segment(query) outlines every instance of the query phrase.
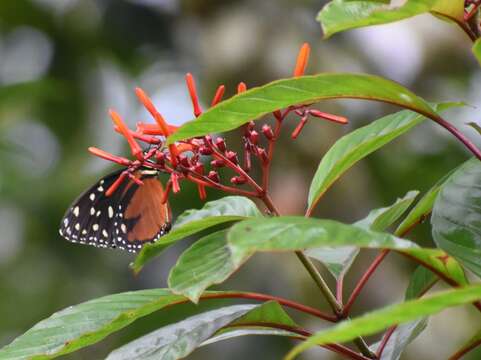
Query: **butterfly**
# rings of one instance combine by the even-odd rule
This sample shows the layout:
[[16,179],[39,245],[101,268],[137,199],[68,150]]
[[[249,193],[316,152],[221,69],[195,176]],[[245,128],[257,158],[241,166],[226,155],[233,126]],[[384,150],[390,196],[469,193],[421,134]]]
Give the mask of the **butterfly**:
[[158,171],[141,167],[132,174],[144,184],[142,186],[128,178],[123,181],[113,194],[106,197],[105,193],[118,178],[124,169],[116,171],[104,177],[78,197],[66,212],[61,222],[59,232],[61,236],[71,242],[91,245],[104,248],[117,248],[133,252],[140,250],[144,244],[154,242],[169,231],[171,226],[171,211],[168,202],[162,203],[164,192],[163,186],[157,177]]

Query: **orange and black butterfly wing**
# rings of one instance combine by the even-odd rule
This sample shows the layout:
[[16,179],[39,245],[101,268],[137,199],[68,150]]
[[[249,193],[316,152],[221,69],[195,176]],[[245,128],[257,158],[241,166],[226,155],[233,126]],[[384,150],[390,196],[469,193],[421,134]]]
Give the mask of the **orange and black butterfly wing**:
[[63,217],[59,232],[66,239],[73,242],[107,248],[118,248],[134,252],[140,249],[144,243],[153,242],[170,230],[171,215],[168,203],[162,204],[163,188],[157,177],[156,172],[145,172],[139,171],[136,175],[142,179],[144,185],[140,186],[130,179],[126,179],[110,197],[105,196],[105,192],[115,181],[123,170],[119,170],[105,177],[82,194],[72,205]]

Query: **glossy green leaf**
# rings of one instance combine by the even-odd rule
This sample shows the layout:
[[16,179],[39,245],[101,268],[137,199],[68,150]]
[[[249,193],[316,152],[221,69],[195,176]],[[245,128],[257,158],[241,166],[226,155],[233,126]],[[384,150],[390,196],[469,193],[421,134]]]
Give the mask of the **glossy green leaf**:
[[291,251],[302,250],[324,246],[339,246],[354,245],[359,247],[401,249],[418,248],[416,244],[406,240],[400,239],[392,235],[363,229],[352,225],[343,224],[336,221],[302,217],[277,217],[271,218],[246,220],[233,226],[228,233],[227,239],[234,265],[239,266],[251,255],[256,252],[275,251]]
[[350,98],[376,100],[391,103],[433,117],[437,116],[435,110],[421,98],[397,83],[377,76],[361,74],[345,74],[325,73],[323,74],[278,80],[261,87],[254,88],[222,102],[205,112],[197,119],[184,124],[179,130],[168,138],[168,143],[203,135],[235,129],[248,122],[259,118],[276,110],[286,108],[292,105],[313,103],[322,100],[338,98]]
[[410,280],[405,296],[406,300],[414,299],[422,295],[428,290],[438,281],[438,277],[431,271],[425,267],[419,265],[416,269],[411,276]]
[[169,287],[174,293],[183,295],[187,297],[192,301],[196,303],[205,289],[212,285],[221,283],[228,278],[231,273],[234,266],[231,261],[230,254],[226,241],[226,231],[224,230],[206,236],[197,241],[190,247],[179,257],[175,266],[171,269],[168,280]]
[[[172,360],[184,358],[197,348],[219,330],[231,324],[240,325],[255,322],[269,324],[281,323],[288,316],[276,302],[270,302],[262,305],[235,305],[210,311],[194,316],[182,321],[162,328],[133,341],[110,353],[106,360],[129,360],[133,359],[144,360],[150,359],[154,360]],[[289,323],[295,324],[290,319]]]
[[[310,186],[308,200],[308,206],[310,212],[322,196],[336,180],[357,162],[422,122],[425,118],[419,114],[409,111],[404,110],[381,118],[342,137],[332,146],[322,159],[315,174]],[[452,106],[460,105],[452,103],[453,104],[440,104],[435,106],[438,112]]]
[[[410,191],[403,197],[390,206],[374,210],[369,213],[367,217],[353,224],[365,229],[376,231],[383,231],[396,222],[412,203],[416,197],[418,193],[417,191]],[[338,278],[346,273],[360,250],[356,247],[339,247],[335,248],[329,247],[320,247],[322,248],[310,249],[305,252],[308,256],[322,262],[334,277]]]
[[377,231],[384,231],[396,222],[406,211],[411,205],[414,201],[419,193],[418,191],[409,191],[403,198],[399,198],[393,205],[386,207],[374,210],[369,213],[367,217],[353,224],[370,230]]
[[292,337],[304,339],[306,338],[295,333],[284,330],[267,328],[253,328],[249,327],[247,328],[233,329],[227,332],[220,333],[219,335],[216,335],[202,343],[201,346],[209,345],[217,342],[227,340],[238,337],[245,336],[257,336],[261,335],[276,336]]
[[228,216],[257,217],[262,216],[262,215],[253,201],[245,197],[239,196],[225,196],[223,198],[205,203],[201,209],[192,209],[184,211],[177,219],[173,227],[175,229],[191,222],[204,219],[209,217]]
[[373,1],[333,0],[324,6],[318,15],[317,20],[321,23],[325,39],[338,32],[361,27],[383,24],[398,21],[430,11],[437,0],[408,0],[401,6],[392,6],[387,2]]
[[248,198],[237,196],[228,196],[218,200],[207,202],[202,209],[196,209],[188,210],[179,216],[171,231],[167,234],[163,236],[156,242],[152,244],[146,244],[130,267],[137,273],[142,269],[146,262],[159,255],[168,247],[177,242],[189,236],[214,226],[229,222],[238,221],[250,217],[260,216],[262,215],[254,203]]
[[481,285],[476,285],[442,292],[423,298],[408,301],[403,303],[390,306],[383,309],[372,312],[352,320],[343,322],[327,330],[318,332],[312,336],[306,341],[298,345],[286,356],[285,360],[291,360],[302,352],[314,346],[339,342],[343,343],[354,339],[360,336],[367,336],[378,332],[391,326],[404,323],[435,314],[447,308],[464,304],[468,304],[481,299]]
[[334,247],[339,246],[355,246],[363,248],[380,248],[394,250],[441,274],[445,280],[454,285],[463,285],[468,284],[463,270],[456,260],[440,249],[433,249],[421,248],[409,241],[398,238],[390,234],[371,231],[360,228],[353,225],[347,225],[335,221],[300,217],[277,217],[271,218],[245,220],[233,226],[228,233],[227,240],[234,266],[231,272],[235,270],[255,252],[290,251],[304,250],[324,246]]
[[[381,360],[399,360],[403,352],[408,345],[417,337],[424,331],[427,326],[427,320],[428,319],[424,318],[419,320],[398,326],[397,326],[395,330],[389,339],[383,350]],[[375,344],[374,343],[373,347],[376,351],[380,344],[379,342]]]
[[404,236],[412,227],[421,222],[426,218],[427,218],[432,211],[433,206],[436,199],[442,186],[452,173],[458,169],[455,168],[442,177],[430,190],[426,193],[422,197],[411,210],[398,227],[394,233],[398,236]]
[[203,342],[215,334],[215,332],[255,308],[257,305],[235,305],[210,311],[197,315],[191,317],[179,322],[166,326],[139,338],[113,351],[107,356],[106,360],[174,360],[184,358],[197,348]]
[[472,49],[473,52],[481,67],[481,38],[477,40],[476,41],[473,46]]
[[25,359],[50,359],[79,349],[98,342],[110,334],[123,328],[139,318],[170,305],[187,301],[184,297],[176,295],[165,289],[153,289],[122,293],[103,297],[77,305],[69,307],[40,322],[28,331],[0,350],[0,359],[4,360]]
[[297,334],[286,330],[267,328],[273,324],[294,328],[298,327],[297,325],[277,302],[273,301],[269,301],[250,311],[240,318],[236,320],[223,329],[220,330],[216,335],[202,343],[201,346],[236,337],[248,335],[270,335],[296,337],[301,337]]
[[434,206],[431,220],[433,237],[437,245],[458,260],[465,266],[478,276],[481,276],[481,163],[477,158],[472,158],[463,164],[460,168],[456,170],[442,186]]

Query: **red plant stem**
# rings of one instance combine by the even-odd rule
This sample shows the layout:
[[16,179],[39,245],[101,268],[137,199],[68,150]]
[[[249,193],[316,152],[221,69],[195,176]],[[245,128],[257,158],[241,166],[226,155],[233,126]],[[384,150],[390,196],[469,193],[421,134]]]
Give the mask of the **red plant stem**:
[[339,304],[343,305],[343,291],[344,285],[343,287],[344,281],[344,276],[345,275],[341,274],[338,279],[336,283],[336,298]]
[[436,122],[454,135],[457,139],[463,143],[465,147],[471,151],[480,161],[481,159],[481,150],[477,148],[475,144],[473,143],[453,125],[447,121],[440,117],[436,117],[430,116],[431,120],[432,119]]
[[[399,325],[394,325],[388,329],[384,335],[378,348],[376,354],[379,360],[382,358],[382,354],[389,340],[398,326]],[[422,292],[418,294],[417,298],[421,297],[425,294],[436,284],[438,280],[436,280],[431,284],[430,284],[424,288]]]
[[454,354],[449,357],[448,360],[457,360],[461,358],[466,354],[480,345],[481,345],[481,339],[476,340],[478,341],[473,342],[470,346],[463,348],[459,350]]
[[394,326],[393,326],[388,329],[383,337],[379,346],[376,354],[379,359],[380,359],[385,348],[389,340],[395,331],[397,327],[397,325],[396,325]]
[[358,282],[345,306],[344,305],[343,316],[347,316],[354,302],[371,276],[375,271],[384,259],[389,253],[389,250],[383,250],[374,260]]
[[268,161],[262,164],[262,187],[266,192],[268,187],[269,182],[271,165],[276,142],[280,134],[282,122],[288,112],[287,111],[279,118],[276,117],[276,125],[274,131],[274,136],[269,142],[267,154]]
[[[327,321],[336,323],[337,319],[331,315],[322,312],[314,308],[289,300],[281,297],[273,296],[266,294],[250,292],[229,292],[227,293],[223,293],[205,294],[200,297],[201,300],[212,299],[235,298],[244,299],[248,299],[260,301],[275,301],[284,306],[306,313]],[[186,299],[179,302],[180,303],[186,303],[190,301]]]
[[[312,333],[304,329],[287,325],[275,323],[255,322],[247,322],[249,323],[244,323],[228,325],[227,327],[244,327],[248,326],[259,327],[263,327],[274,328],[284,330],[295,333],[301,336],[292,338],[299,340],[304,340],[308,337],[312,335]],[[344,355],[351,359],[360,360],[370,360],[370,359],[360,354],[355,352],[347,347],[339,344],[329,344],[327,345],[319,345],[322,347],[339,354]]]

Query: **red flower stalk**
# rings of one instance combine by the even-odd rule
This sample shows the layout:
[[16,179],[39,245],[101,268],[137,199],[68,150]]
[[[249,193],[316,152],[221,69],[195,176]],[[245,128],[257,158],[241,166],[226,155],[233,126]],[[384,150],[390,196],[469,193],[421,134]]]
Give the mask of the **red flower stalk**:
[[133,136],[130,132],[128,128],[127,128],[119,114],[114,111],[115,110],[110,110],[109,113],[113,121],[123,135],[126,139],[131,149],[132,154],[138,159],[142,159],[142,149],[138,143],[135,140]]
[[202,110],[200,106],[198,97],[196,89],[195,81],[191,73],[186,73],[185,78],[190,96],[192,101],[193,108],[195,117],[198,117],[201,113],[202,115]]
[[128,173],[129,172],[125,171],[120,174],[120,175],[116,180],[109,188],[105,193],[106,196],[109,197],[114,193],[128,175]]
[[104,151],[95,147],[90,147],[89,146],[88,151],[94,155],[102,158],[106,160],[114,162],[123,166],[129,166],[131,163],[131,161],[125,158],[114,155]]
[[225,87],[224,85],[220,85],[217,89],[211,104],[212,107],[216,105],[221,101],[225,91]]

